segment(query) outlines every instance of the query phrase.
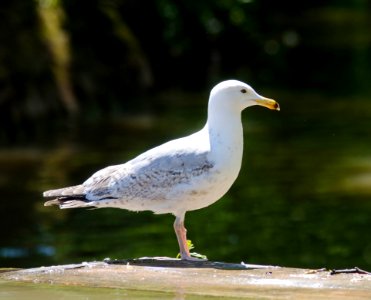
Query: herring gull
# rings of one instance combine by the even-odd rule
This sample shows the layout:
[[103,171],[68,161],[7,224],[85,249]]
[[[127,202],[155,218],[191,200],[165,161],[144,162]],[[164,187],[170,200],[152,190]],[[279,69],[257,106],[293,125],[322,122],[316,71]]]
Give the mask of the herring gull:
[[44,192],[42,196],[54,199],[45,202],[44,206],[57,205],[62,209],[82,207],[93,207],[97,208],[112,207],[135,211],[152,211],[157,214],[172,213],[175,217],[174,227],[180,250],[181,260],[196,260],[189,252],[184,224],[185,213],[206,207],[212,204],[222,197],[229,189],[237,177],[241,167],[243,148],[243,129],[241,121],[241,112],[247,107],[255,105],[261,105],[273,110],[280,110],[277,102],[259,95],[248,84],[235,80],[227,80],[218,84],[211,90],[208,105],[208,115],[206,124],[200,131],[185,137],[173,140],[147,151],[126,163],[107,167],[96,172],[82,184]]

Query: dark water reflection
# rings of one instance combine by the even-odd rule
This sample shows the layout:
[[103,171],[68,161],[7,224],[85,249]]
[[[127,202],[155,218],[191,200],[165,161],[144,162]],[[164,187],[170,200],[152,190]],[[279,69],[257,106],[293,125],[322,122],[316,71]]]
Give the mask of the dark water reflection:
[[[371,105],[364,99],[335,99],[319,95],[289,96],[275,91],[267,94],[280,100],[282,111],[278,113],[258,108],[250,108],[242,114],[245,125],[245,147],[243,165],[239,178],[228,194],[209,208],[189,213],[186,218],[189,236],[196,246],[196,251],[207,255],[211,260],[272,264],[302,267],[348,267],[356,265],[366,269],[371,269],[371,150],[370,127]],[[124,162],[145,150],[164,141],[191,133],[202,126],[205,118],[206,101],[198,101],[198,96],[189,102],[180,100],[171,104],[165,101],[157,101],[155,113],[138,117],[123,117],[97,123],[61,127],[50,132],[49,138],[33,146],[11,148],[3,147],[0,153],[0,178],[1,200],[0,221],[2,236],[0,243],[0,266],[32,266],[102,259],[106,257],[121,258],[144,256],[176,256],[178,249],[172,226],[174,218],[170,215],[155,215],[149,212],[136,213],[114,209],[61,211],[55,208],[43,207],[42,190],[80,183],[96,170],[107,165]]]

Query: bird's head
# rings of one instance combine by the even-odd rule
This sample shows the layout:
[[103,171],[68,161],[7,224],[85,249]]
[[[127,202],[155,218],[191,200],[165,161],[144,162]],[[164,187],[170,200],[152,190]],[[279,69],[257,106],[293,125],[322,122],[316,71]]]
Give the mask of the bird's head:
[[212,90],[210,94],[210,100],[214,102],[218,102],[222,107],[232,107],[237,109],[241,111],[247,107],[255,105],[263,106],[273,110],[280,110],[279,104],[275,100],[264,97],[260,95],[251,87],[247,84],[240,81],[234,80],[228,80],[220,83],[215,86]]

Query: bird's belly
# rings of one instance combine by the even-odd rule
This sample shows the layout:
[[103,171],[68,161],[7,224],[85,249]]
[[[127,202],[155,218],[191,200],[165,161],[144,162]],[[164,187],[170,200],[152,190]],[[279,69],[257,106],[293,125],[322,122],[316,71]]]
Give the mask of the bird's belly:
[[213,175],[202,179],[195,178],[194,182],[190,184],[179,186],[180,187],[167,195],[166,200],[162,202],[160,209],[154,213],[172,213],[176,215],[183,212],[200,209],[208,206],[214,203],[222,197],[229,189],[237,176],[223,176],[221,172],[217,172]]
[[98,201],[95,202],[96,207],[112,207],[136,211],[150,210],[157,214],[171,213],[175,215],[188,211],[195,210],[211,205],[222,197],[229,189],[235,180],[239,170],[233,170],[216,169],[204,176],[196,176],[186,183],[182,183],[168,188],[149,187],[145,190],[143,189],[135,196],[129,193],[125,198],[124,194],[121,199],[113,199]]

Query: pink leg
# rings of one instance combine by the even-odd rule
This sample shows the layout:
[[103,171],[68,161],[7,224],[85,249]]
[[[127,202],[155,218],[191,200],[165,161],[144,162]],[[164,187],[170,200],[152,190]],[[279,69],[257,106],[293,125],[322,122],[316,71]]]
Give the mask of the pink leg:
[[188,248],[186,235],[187,231],[185,227],[184,226],[184,213],[181,217],[177,216],[175,221],[174,224],[174,228],[177,238],[180,250],[181,258],[183,260],[200,260],[202,259],[195,258],[190,256],[189,248]]

